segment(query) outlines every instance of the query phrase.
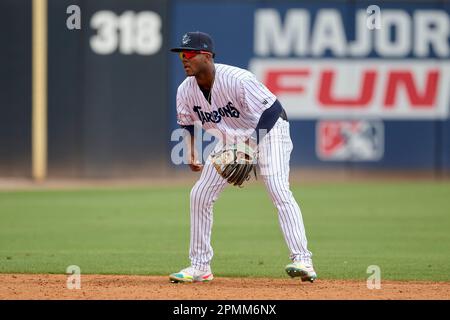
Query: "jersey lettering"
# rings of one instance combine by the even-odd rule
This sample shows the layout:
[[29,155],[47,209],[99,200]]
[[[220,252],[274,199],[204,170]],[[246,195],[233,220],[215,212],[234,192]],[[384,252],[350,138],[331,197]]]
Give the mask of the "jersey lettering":
[[218,109],[219,110],[210,112],[202,111],[200,106],[194,106],[193,109],[196,114],[203,124],[207,122],[219,123],[222,119],[222,117],[226,117],[239,118],[240,114],[240,112],[234,107],[233,103],[229,101],[225,107],[218,108]]

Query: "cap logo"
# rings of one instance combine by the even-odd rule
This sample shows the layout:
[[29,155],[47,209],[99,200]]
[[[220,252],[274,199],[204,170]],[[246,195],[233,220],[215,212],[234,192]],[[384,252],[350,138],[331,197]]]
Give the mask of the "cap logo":
[[190,36],[187,34],[185,34],[182,39],[182,44],[184,45],[188,44],[191,40]]
[[205,43],[203,43],[203,48],[208,48],[208,45]]

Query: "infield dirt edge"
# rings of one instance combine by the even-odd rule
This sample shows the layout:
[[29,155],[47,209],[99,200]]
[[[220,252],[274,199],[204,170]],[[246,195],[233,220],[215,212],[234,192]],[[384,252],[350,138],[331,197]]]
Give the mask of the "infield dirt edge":
[[170,283],[167,276],[115,275],[81,275],[81,289],[67,289],[68,276],[63,274],[0,274],[0,300],[64,300],[68,299],[81,300],[97,300],[112,299],[135,300],[350,300],[450,300],[450,282],[414,281],[381,281],[381,289],[368,289],[366,280],[317,280],[313,283],[303,282],[297,279],[243,278],[237,278],[217,277],[210,283],[176,284]]

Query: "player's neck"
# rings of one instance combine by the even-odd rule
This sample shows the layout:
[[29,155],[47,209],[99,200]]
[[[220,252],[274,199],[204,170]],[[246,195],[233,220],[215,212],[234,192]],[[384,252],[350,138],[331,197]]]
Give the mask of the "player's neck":
[[199,74],[195,76],[198,84],[201,89],[206,90],[211,90],[214,81],[215,73],[215,68],[213,64],[211,68],[205,72]]

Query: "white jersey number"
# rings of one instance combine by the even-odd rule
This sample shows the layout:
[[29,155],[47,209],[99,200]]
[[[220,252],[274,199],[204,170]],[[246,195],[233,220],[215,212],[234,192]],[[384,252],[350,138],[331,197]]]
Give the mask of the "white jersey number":
[[161,29],[162,23],[161,18],[157,13],[150,11],[145,11],[137,13],[128,10],[119,16],[111,11],[99,11],[94,14],[90,22],[91,27],[97,31],[95,35],[91,37],[90,42],[91,47],[94,52],[101,55],[105,55],[112,54],[118,49],[120,53],[128,55],[135,53],[141,55],[151,55],[157,53],[160,49],[162,45],[162,38]]

